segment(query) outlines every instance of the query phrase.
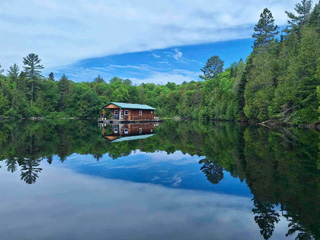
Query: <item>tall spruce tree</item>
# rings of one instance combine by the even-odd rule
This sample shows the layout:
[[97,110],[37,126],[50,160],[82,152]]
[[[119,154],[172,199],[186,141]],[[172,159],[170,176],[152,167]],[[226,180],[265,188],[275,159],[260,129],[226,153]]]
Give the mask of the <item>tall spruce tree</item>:
[[43,65],[40,64],[41,60],[36,54],[32,53],[30,53],[30,54],[23,58],[24,69],[27,77],[29,78],[30,82],[31,98],[31,102],[35,101],[34,100],[34,88],[35,82],[38,77],[41,77],[41,72],[40,70],[44,68]]
[[278,26],[274,24],[274,19],[272,14],[271,11],[266,8],[265,8],[261,14],[258,23],[255,25],[254,30],[254,34],[251,36],[255,39],[254,42],[254,49],[265,45],[271,42],[274,38],[279,32],[278,31],[279,27]]

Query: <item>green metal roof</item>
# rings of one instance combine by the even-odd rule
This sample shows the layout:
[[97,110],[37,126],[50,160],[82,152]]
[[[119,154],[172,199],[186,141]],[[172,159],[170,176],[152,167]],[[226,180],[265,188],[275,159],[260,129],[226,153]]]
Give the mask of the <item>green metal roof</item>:
[[101,108],[103,108],[109,105],[109,104],[113,104],[119,107],[119,108],[128,109],[134,109],[151,110],[156,110],[156,108],[154,108],[148,105],[142,104],[133,104],[129,103],[115,102],[111,102],[106,105]]
[[146,135],[141,135],[131,136],[121,137],[110,142],[112,142],[112,143],[116,142],[120,142],[127,141],[136,140],[145,139],[155,135],[156,134],[144,134]]

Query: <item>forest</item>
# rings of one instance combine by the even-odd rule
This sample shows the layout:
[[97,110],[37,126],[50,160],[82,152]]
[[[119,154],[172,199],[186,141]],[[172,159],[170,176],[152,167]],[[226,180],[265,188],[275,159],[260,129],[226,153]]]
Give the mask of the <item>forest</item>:
[[201,70],[203,73],[199,80],[177,84],[169,82],[165,85],[146,83],[135,85],[128,79],[123,79],[116,77],[106,81],[99,75],[92,81],[76,83],[64,75],[59,79],[55,79],[53,72],[47,77],[42,76],[41,72],[44,67],[38,55],[32,53],[23,58],[23,69],[19,68],[17,64],[13,64],[6,72],[0,67],[0,118],[29,118],[33,117],[56,118],[75,117],[79,118],[98,117],[101,112],[100,107],[111,101],[148,104],[158,109],[157,115],[164,117],[175,117],[210,120],[224,120],[258,122],[263,122],[268,120],[293,124],[313,124],[320,120],[320,1],[314,6],[310,0],[303,0],[295,5],[295,12],[286,12],[288,19],[288,24],[280,31],[270,10],[265,8],[261,14],[258,23],[254,26],[252,52],[245,60],[241,59],[226,68],[222,59],[218,56],[212,56]]

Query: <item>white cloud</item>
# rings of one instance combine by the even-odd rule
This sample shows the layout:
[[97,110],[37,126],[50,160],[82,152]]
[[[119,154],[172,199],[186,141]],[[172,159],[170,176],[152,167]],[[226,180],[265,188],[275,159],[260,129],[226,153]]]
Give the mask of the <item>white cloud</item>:
[[162,56],[155,54],[157,53],[152,53],[153,57],[156,58],[160,58]]
[[[252,35],[252,26],[256,23],[263,8],[267,7],[271,9],[278,25],[285,24],[286,20],[285,10],[292,10],[294,4],[288,0],[248,0],[244,1],[226,0],[219,0],[215,1],[203,0],[196,1],[190,0],[181,1],[175,0],[152,1],[142,0],[137,1],[101,0],[84,1],[84,0],[57,1],[28,0],[0,0],[0,29],[1,33],[0,44],[0,61],[6,69],[15,62],[20,64],[23,56],[31,52],[38,53],[46,67],[50,67],[69,64],[82,59],[138,51],[145,51],[183,45],[246,38]],[[177,59],[182,56],[177,52]]]
[[179,49],[174,49],[175,54],[173,56],[174,59],[177,60],[181,59],[183,54]]
[[165,84],[169,82],[175,82],[176,84],[180,84],[185,81],[189,82],[193,80],[195,81],[199,79],[198,76],[202,73],[198,72],[194,72],[186,70],[176,69],[175,70],[168,72],[152,72],[149,77],[140,79],[138,78],[130,78],[133,82],[137,84],[146,83]]
[[[254,216],[252,212],[253,205],[250,198],[200,191],[167,188],[158,185],[135,183],[127,181],[105,179],[78,174],[70,170],[50,166],[43,171],[36,184],[28,186],[20,179],[18,171],[13,174],[6,171],[1,172],[0,198],[2,205],[0,212],[1,216],[0,221],[1,226],[0,231],[2,239],[106,239],[212,239],[260,239],[259,227],[254,221]],[[288,222],[281,216],[281,221],[276,224],[273,239],[283,239],[287,231]],[[176,182],[180,181],[176,177]]]

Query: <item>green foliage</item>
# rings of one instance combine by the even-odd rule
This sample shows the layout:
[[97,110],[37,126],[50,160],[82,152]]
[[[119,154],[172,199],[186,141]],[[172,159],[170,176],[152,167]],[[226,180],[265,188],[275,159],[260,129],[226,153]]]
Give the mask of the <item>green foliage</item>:
[[295,31],[299,31],[301,26],[307,23],[308,20],[312,9],[312,1],[310,0],[302,0],[301,3],[296,4],[294,8],[297,14],[296,16],[294,13],[286,11],[286,13],[289,18],[288,22],[289,24],[289,28],[287,28],[286,32]]
[[203,77],[201,74],[200,77],[201,78],[206,80],[214,78],[223,71],[224,61],[222,60],[217,56],[214,56],[208,59],[206,64],[201,70],[203,73]]
[[204,81],[194,81],[177,84],[169,82],[165,85],[158,85],[150,83],[145,83],[138,86],[132,84],[131,80],[114,77],[106,82],[99,74],[92,82],[82,83],[74,83],[64,74],[59,81],[54,81],[54,74],[50,73],[48,79],[41,76],[41,61],[37,54],[30,54],[23,59],[24,71],[20,72],[18,67],[15,63],[8,71],[8,77],[0,74],[1,98],[1,115],[5,117],[27,118],[36,116],[53,118],[66,117],[97,117],[102,114],[100,107],[111,101],[147,104],[157,108],[156,114],[161,117],[175,117],[211,120],[234,120],[259,122],[269,120],[299,124],[311,124],[320,119],[320,92],[319,88],[320,82],[320,1],[312,9],[310,1],[304,0],[295,7],[296,13],[288,13],[290,27],[286,29],[287,36],[281,36],[280,42],[276,38],[279,29],[274,23],[274,19],[270,11],[266,7],[254,29],[254,49],[245,61],[241,60],[237,63],[232,63],[229,68],[223,69],[225,63],[217,56],[210,57],[202,69]]
[[26,76],[30,85],[30,98],[31,102],[35,100],[35,96],[38,89],[39,81],[39,80],[41,77],[41,72],[40,70],[44,68],[41,64],[40,65],[41,59],[36,54],[32,53],[23,58],[23,60],[24,68]]
[[6,115],[7,112],[9,108],[9,101],[6,95],[5,97],[4,95],[0,90],[0,116],[2,115]]
[[49,76],[49,80],[55,81],[54,77],[54,73],[52,72],[50,72]]
[[258,48],[270,43],[279,32],[278,31],[279,27],[278,26],[274,24],[274,19],[272,15],[271,11],[266,8],[265,8],[261,14],[258,23],[255,25],[254,30],[255,31],[252,37],[255,39],[254,42],[254,48]]
[[66,111],[69,115],[79,117],[87,117],[98,116],[99,112],[98,100],[98,96],[95,91],[91,88],[85,83],[81,83],[74,85],[74,86],[71,91],[70,95],[71,95],[69,100],[68,101],[68,107]]

